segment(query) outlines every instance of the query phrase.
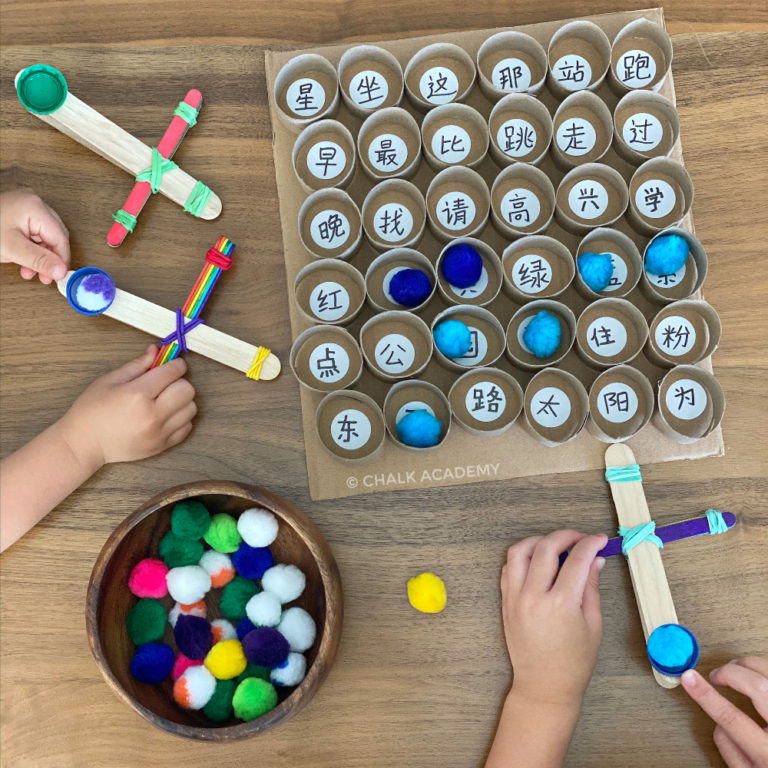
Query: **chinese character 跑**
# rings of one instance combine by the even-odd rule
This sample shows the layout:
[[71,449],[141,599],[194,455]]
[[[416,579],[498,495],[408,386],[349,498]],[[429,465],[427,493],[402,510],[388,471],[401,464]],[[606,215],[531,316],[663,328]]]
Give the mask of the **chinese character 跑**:
[[449,91],[448,75],[438,70],[436,75],[430,73],[428,79],[429,91],[425,99],[430,100],[436,97],[442,97],[453,96],[457,94],[458,90]]
[[357,93],[363,95],[367,98],[362,98],[358,103],[361,105],[367,104],[380,98],[380,95],[374,93],[382,90],[382,87],[375,75],[366,74],[360,81],[357,86]]
[[671,350],[676,350],[682,343],[684,350],[688,345],[690,333],[690,329],[681,324],[678,328],[670,324],[661,330],[663,334],[662,346],[668,347]]
[[381,139],[378,149],[375,150],[376,154],[376,163],[383,166],[396,165],[396,157],[397,151],[391,147],[393,143],[391,139]]
[[686,404],[693,406],[695,405],[694,387],[686,388],[681,384],[673,394],[674,397],[678,398],[677,411],[682,410],[683,405]]
[[631,117],[629,129],[631,133],[630,144],[638,144],[653,145],[652,141],[648,139],[647,134],[652,125],[647,119],[640,123],[635,123],[635,117]]
[[615,408],[618,413],[629,413],[629,394],[626,390],[620,392],[608,392],[603,395],[605,407],[608,414],[611,412],[611,408]]
[[446,200],[445,205],[440,211],[445,214],[448,227],[455,227],[459,225],[463,226],[467,226],[467,218],[468,206],[466,201],[462,197],[457,197],[450,201]]
[[330,167],[335,167],[339,164],[332,162],[336,156],[337,152],[337,147],[333,145],[324,145],[319,147],[318,154],[319,160],[316,165],[323,168],[323,177],[327,176]]
[[624,81],[635,79],[640,80],[649,80],[652,76],[650,69],[650,55],[643,53],[637,55],[625,54],[623,58],[624,76]]
[[541,258],[535,260],[528,265],[521,262],[518,267],[517,272],[519,279],[518,284],[520,288],[530,287],[533,292],[537,292],[550,283],[550,279],[548,273]]
[[385,236],[389,234],[394,234],[402,238],[405,233],[401,225],[401,220],[403,216],[403,209],[398,207],[391,214],[388,207],[383,207],[383,212],[377,223],[377,228],[381,235]]
[[550,413],[553,417],[557,418],[557,413],[554,406],[558,406],[561,404],[554,400],[555,396],[551,395],[547,401],[541,400],[537,404],[542,406],[536,413],[536,415],[542,415],[540,414]]
[[319,224],[319,232],[321,239],[328,242],[332,242],[338,238],[344,238],[347,234],[343,228],[343,221],[338,213],[332,212],[327,219]]
[[311,94],[313,89],[313,82],[299,83],[299,95],[296,99],[297,105],[295,111],[299,111],[316,110],[317,108],[314,102],[314,98]]
[[611,334],[611,329],[604,326],[594,328],[590,339],[596,347],[598,347],[614,343],[614,339]]
[[566,58],[558,67],[560,74],[558,78],[559,82],[565,82],[572,81],[575,83],[583,83],[585,76],[585,67],[578,59],[571,64]]
[[579,189],[578,202],[582,202],[581,209],[581,213],[585,212],[588,203],[592,203],[595,209],[599,210],[599,206],[596,201],[598,196],[594,187],[587,188],[586,186]]
[[335,356],[332,349],[328,347],[324,348],[325,356],[316,360],[317,371],[319,374],[319,378],[331,378],[340,374],[339,369],[337,365]]
[[461,137],[455,134],[449,137],[447,136],[441,136],[441,141],[439,154],[444,155],[449,152],[456,152],[460,153],[464,151]]
[[338,440],[344,443],[349,443],[353,438],[358,438],[360,434],[354,429],[357,425],[357,421],[349,418],[350,417],[346,413],[338,424],[338,426],[340,431]]
[[518,83],[523,74],[523,68],[519,65],[512,67],[508,66],[499,70],[499,88],[502,90],[518,90]]
[[646,205],[651,208],[650,212],[655,213],[658,209],[660,203],[664,196],[664,194],[658,186],[655,189],[651,187],[647,188],[644,195],[644,201]]
[[582,137],[586,134],[586,129],[583,124],[579,124],[573,121],[562,134],[563,138],[569,139],[567,145],[563,148],[563,152],[570,153],[582,151],[583,152],[588,151],[587,145],[581,141]]
[[505,142],[503,149],[507,153],[513,152],[520,153],[521,149],[524,148],[529,151],[533,149],[535,142],[535,131],[529,126],[521,127],[516,135],[514,124],[504,126]]

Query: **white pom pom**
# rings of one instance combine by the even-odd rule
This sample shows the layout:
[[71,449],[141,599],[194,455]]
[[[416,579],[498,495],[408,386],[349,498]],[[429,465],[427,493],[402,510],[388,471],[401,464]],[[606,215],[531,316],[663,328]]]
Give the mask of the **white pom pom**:
[[237,639],[237,635],[236,630],[232,623],[225,619],[221,618],[211,621],[211,627],[214,638],[214,644],[226,640]]
[[272,683],[278,686],[296,686],[304,679],[306,672],[306,658],[300,653],[290,652],[287,659],[281,666],[272,669],[270,673],[270,678]]
[[290,650],[296,652],[303,652],[309,649],[315,641],[316,633],[316,626],[312,617],[303,609],[299,607],[292,607],[283,612],[282,616],[277,628],[289,643]]
[[217,588],[222,587],[234,578],[235,572],[230,557],[226,554],[211,549],[205,551],[198,564],[210,575],[212,581],[212,585]]
[[185,605],[195,603],[203,599],[211,587],[211,578],[207,571],[198,565],[176,567],[169,570],[166,576],[166,580],[169,593],[174,600]]
[[194,710],[202,709],[212,697],[216,687],[216,680],[209,670],[203,665],[196,665],[188,668],[175,683],[174,691],[186,689],[187,695],[186,700],[177,698],[177,702],[183,707]]
[[190,605],[183,605],[177,602],[169,612],[168,620],[171,627],[175,628],[179,615],[191,615],[205,618],[207,614],[207,610],[204,603],[197,603]]
[[277,538],[278,528],[278,521],[272,513],[262,508],[252,508],[244,511],[237,520],[237,528],[244,541],[251,547],[268,547]]
[[278,564],[267,570],[262,577],[262,586],[264,590],[274,593],[283,604],[290,602],[300,596],[304,590],[306,583],[306,578],[302,571],[294,565]]
[[247,617],[255,626],[272,627],[276,626],[279,622],[281,618],[282,606],[278,597],[272,593],[265,590],[251,597],[247,603],[245,608]]

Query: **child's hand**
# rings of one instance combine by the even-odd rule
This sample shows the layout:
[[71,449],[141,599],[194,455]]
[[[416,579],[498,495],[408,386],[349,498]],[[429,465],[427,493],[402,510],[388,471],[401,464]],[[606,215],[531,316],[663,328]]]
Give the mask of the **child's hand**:
[[[501,578],[502,612],[506,641],[514,672],[512,694],[546,704],[575,706],[577,712],[596,665],[602,632],[602,621],[598,585],[599,573],[605,561],[595,555],[607,542],[606,535],[588,535],[571,530],[560,530],[545,536],[525,539],[510,547]],[[558,574],[559,554],[572,548],[562,568]]]
[[61,279],[66,275],[70,262],[69,233],[58,214],[29,189],[21,189],[2,193],[0,197],[0,262],[5,263],[11,262],[20,265],[21,278],[28,280],[38,275],[41,282],[45,284]]
[[77,456],[90,467],[98,467],[105,463],[138,460],[154,455],[183,441],[193,428],[191,422],[198,410],[194,402],[195,390],[183,377],[187,369],[185,361],[179,358],[152,370],[148,370],[158,350],[156,346],[151,345],[142,356],[93,382],[77,399],[59,423],[63,436]]
[[[722,696],[697,672],[689,670],[682,675],[683,688],[715,722],[714,741],[729,768],[765,768],[768,764],[768,732],[738,708]],[[749,697],[760,716],[768,722],[768,660],[756,656],[734,660],[710,673],[710,680],[717,685],[729,687]]]

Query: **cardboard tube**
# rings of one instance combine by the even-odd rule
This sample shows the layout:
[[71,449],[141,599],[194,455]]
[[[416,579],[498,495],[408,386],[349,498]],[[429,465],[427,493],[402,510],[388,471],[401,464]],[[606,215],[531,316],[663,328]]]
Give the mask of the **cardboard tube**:
[[517,163],[503,169],[497,176],[491,189],[491,218],[498,231],[505,237],[510,239],[543,232],[551,223],[555,208],[555,192],[549,177],[539,169],[523,163]]
[[360,212],[352,198],[344,191],[336,189],[323,189],[313,193],[303,202],[298,215],[298,228],[301,241],[309,253],[316,258],[331,258],[348,259],[357,251],[362,237],[362,225]]
[[643,255],[643,264],[649,245],[656,239],[672,233],[685,239],[689,246],[689,255],[684,267],[676,273],[670,275],[660,276],[652,275],[643,269],[640,284],[641,291],[651,301],[658,304],[666,304],[678,300],[687,298],[700,289],[706,277],[708,266],[708,261],[706,253],[700,241],[690,231],[677,227],[669,227],[656,235],[648,244]]
[[646,161],[633,174],[629,186],[629,207],[627,211],[627,220],[634,229],[642,234],[653,235],[680,222],[690,210],[693,200],[694,191],[692,181],[683,164],[666,157],[657,157]]
[[553,298],[561,294],[572,283],[575,272],[575,264],[574,259],[567,247],[559,241],[551,237],[543,235],[534,235],[521,238],[507,246],[502,255],[503,286],[504,292],[516,303],[525,303],[542,298]]
[[373,460],[382,448],[386,433],[383,416],[379,407],[374,400],[360,392],[349,390],[330,392],[318,405],[315,421],[316,432],[322,447],[336,459],[344,463],[360,463]]
[[475,170],[461,166],[454,166],[439,172],[428,186],[426,196],[427,214],[430,228],[437,239],[443,242],[447,242],[458,237],[467,237],[476,235],[482,230],[488,218],[491,200],[489,191],[485,181]]
[[502,167],[518,162],[538,165],[547,154],[552,137],[552,118],[547,108],[537,99],[527,94],[509,94],[501,99],[493,108],[488,119],[490,146],[490,153],[495,162]]
[[567,96],[559,106],[553,118],[553,139],[551,143],[551,155],[557,166],[562,170],[566,171],[588,162],[598,162],[610,149],[613,138],[613,119],[610,111],[603,100],[591,91],[578,91]]
[[425,112],[437,106],[455,101],[463,101],[470,93],[476,74],[474,61],[464,49],[450,43],[434,43],[423,48],[411,58],[405,70],[405,88],[408,98],[419,111]]
[[627,209],[629,198],[627,186],[621,174],[612,167],[598,163],[586,163],[568,172],[559,184],[556,194],[555,218],[561,226],[571,232],[583,235],[594,228],[608,226],[618,220]]
[[290,351],[289,364],[299,383],[311,391],[326,392],[342,389],[352,386],[359,378],[362,372],[362,356],[356,340],[344,328],[328,325],[319,325],[308,329],[299,335],[294,342]]
[[505,31],[492,35],[480,45],[477,55],[477,70],[480,89],[489,100],[496,102],[509,93],[519,92],[538,94],[544,86],[547,73],[547,55],[541,44],[531,36],[521,32]]
[[356,152],[354,139],[348,129],[339,121],[324,119],[311,124],[304,129],[295,142],[292,154],[292,162],[295,174],[303,190],[309,193],[321,189],[333,187],[346,188],[353,178],[356,164]]
[[[438,257],[435,269],[439,292],[449,304],[465,304],[480,306],[485,306],[495,299],[501,288],[503,278],[501,264],[498,255],[488,244],[475,238],[463,237],[452,241],[444,247]],[[445,255],[452,247],[464,244],[475,249],[482,259],[483,267],[480,278],[475,285],[467,288],[456,288],[447,281],[442,273],[441,265]]]
[[610,253],[614,271],[609,285],[602,292],[596,292],[589,288],[583,280],[577,267],[574,286],[582,296],[590,301],[605,297],[614,298],[622,298],[629,294],[639,282],[643,269],[643,262],[637,246],[627,235],[613,228],[598,228],[586,234],[577,247],[576,258],[585,253]]
[[670,368],[680,364],[694,364],[710,356],[718,346],[721,334],[721,322],[719,316],[713,307],[703,300],[681,300],[667,305],[659,311],[650,323],[650,333],[646,348],[646,356],[655,364],[665,368]]
[[669,35],[663,27],[645,18],[639,18],[630,22],[619,31],[614,39],[611,50],[611,65],[609,75],[609,84],[616,93],[621,94],[639,89],[659,91],[670,69],[673,57],[673,46]]
[[350,111],[354,114],[363,118],[376,110],[398,105],[402,99],[404,83],[403,72],[397,59],[388,51],[375,45],[358,45],[347,49],[342,55],[338,64],[338,75],[342,98]]
[[586,422],[589,411],[588,395],[583,385],[575,376],[561,369],[549,367],[537,372],[526,387],[524,399],[524,424],[528,432],[539,442],[546,446],[553,447],[569,441],[579,433]]
[[[427,307],[435,293],[437,281],[434,268],[430,260],[419,252],[409,248],[395,248],[380,255],[371,264],[366,272],[365,279],[365,285],[366,295],[371,306],[377,311],[404,310],[417,313],[423,310]],[[423,302],[416,306],[406,308],[394,301],[389,290],[389,285],[392,278],[398,271],[409,269],[418,269],[427,274],[433,289]]]
[[423,235],[426,223],[426,206],[421,191],[412,183],[402,179],[387,179],[375,185],[365,198],[362,208],[362,222],[367,239],[376,250],[384,251],[396,247],[411,247],[416,245]]
[[[567,355],[573,345],[576,332],[576,319],[571,309],[563,303],[547,299],[540,299],[528,303],[515,312],[507,326],[505,350],[508,358],[516,365],[526,370],[533,371],[556,365]],[[535,356],[525,345],[523,341],[523,334],[528,324],[540,311],[546,311],[556,316],[560,322],[561,336],[560,344],[552,355],[544,359]]]
[[[383,411],[386,428],[391,438],[399,447],[420,453],[433,449],[443,444],[450,430],[451,410],[448,400],[441,390],[433,384],[419,380],[398,381],[391,387],[384,400]],[[397,424],[411,410],[425,410],[440,421],[443,427],[441,432],[439,441],[435,446],[425,447],[409,446],[400,439],[397,429]]]
[[294,283],[294,294],[300,314],[313,323],[322,323],[336,325],[347,325],[356,317],[363,305],[366,293],[363,277],[355,267],[346,262],[336,259],[323,259],[311,263],[303,268],[298,274]]
[[300,133],[304,127],[314,121],[332,116],[337,111],[339,103],[339,91],[336,70],[327,59],[317,54],[307,53],[293,58],[282,68],[275,79],[274,92],[274,99],[280,119],[292,133]]
[[415,315],[404,311],[386,311],[371,318],[360,329],[360,345],[367,367],[377,377],[385,381],[394,381],[417,375],[425,368],[432,356],[432,339],[430,331],[425,322]]
[[399,107],[392,107],[376,111],[365,119],[358,133],[357,146],[361,166],[368,177],[375,182],[387,178],[411,178],[418,170],[421,158],[421,137],[419,125],[407,111]]
[[652,386],[646,376],[636,369],[628,365],[617,365],[606,370],[597,377],[589,391],[590,416],[586,425],[589,432],[603,442],[609,443],[622,442],[637,434],[650,420],[654,409],[654,394]]
[[556,31],[549,43],[547,54],[548,62],[548,74],[547,81],[550,89],[556,97],[562,99],[570,93],[579,90],[596,90],[605,77],[610,66],[611,45],[604,31],[594,23],[584,20],[579,20],[566,23]]
[[487,309],[470,305],[451,306],[436,316],[431,325],[432,336],[437,325],[442,321],[448,319],[456,319],[464,323],[470,329],[472,344],[469,351],[460,358],[448,358],[434,344],[434,358],[449,370],[465,371],[469,368],[473,368],[493,365],[504,352],[504,331],[498,319]]
[[478,111],[464,104],[451,103],[436,107],[426,114],[421,125],[422,144],[425,158],[434,171],[438,171],[457,165],[474,168],[486,157],[489,143],[488,127],[485,120]]
[[583,360],[593,368],[604,369],[619,364],[630,362],[641,352],[648,336],[648,326],[644,316],[634,305],[625,299],[604,298],[596,301],[587,306],[579,317],[576,326],[576,351]]
[[461,427],[472,434],[487,436],[501,434],[510,428],[521,412],[523,403],[523,390],[515,378],[505,371],[494,368],[485,367],[471,370],[459,377],[452,386],[448,397],[454,417]]
[[617,153],[633,165],[638,166],[650,158],[668,156],[679,138],[680,123],[678,114],[674,104],[660,94],[646,91],[630,91],[619,101],[614,111],[614,147]]

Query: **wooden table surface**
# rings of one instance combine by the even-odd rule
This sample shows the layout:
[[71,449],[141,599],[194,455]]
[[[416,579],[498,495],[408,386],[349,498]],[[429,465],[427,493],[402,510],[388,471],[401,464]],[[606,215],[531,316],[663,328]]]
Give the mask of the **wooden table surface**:
[[[607,486],[598,471],[314,503],[308,497],[296,382],[288,373],[272,384],[256,384],[196,355],[189,364],[201,412],[191,439],[170,453],[139,463],[106,467],[0,559],[2,579],[2,759],[8,768],[246,765],[327,768],[457,768],[482,764],[510,676],[500,626],[498,574],[507,543],[564,526],[611,532],[616,524]],[[222,232],[238,244],[237,269],[224,277],[205,315],[223,331],[270,345],[285,361],[290,342],[262,49],[502,26],[643,6],[639,3],[503,2],[243,1],[238,3],[3,0],[2,5],[2,187],[29,184],[57,209],[72,232],[73,264],[104,266],[122,287],[171,308],[183,301],[205,251]],[[346,618],[337,664],[315,698],[295,719],[252,741],[223,745],[186,742],[153,729],[123,705],[104,684],[87,646],[84,621],[85,590],[92,565],[109,532],[146,498],[171,485],[207,477],[259,483],[304,508],[333,547],[344,579]],[[721,314],[725,335],[713,363],[727,397],[725,458],[647,466],[644,486],[654,518],[670,523],[712,507],[737,512],[739,527],[719,539],[701,538],[665,548],[664,559],[680,619],[699,636],[703,673],[736,655],[768,653],[766,379],[766,245],[768,12],[765,2],[674,1],[664,9],[675,48],[674,71],[686,161],[696,186],[694,222],[711,260],[705,295]],[[711,739],[712,725],[680,690],[663,691],[650,675],[626,563],[610,560],[601,579],[606,636],[569,756],[568,766],[721,766]],[[147,337],[118,323],[75,315],[53,288],[21,281],[14,267],[2,267],[2,452],[8,454],[55,420],[90,381],[144,350]],[[15,71],[40,60],[61,68],[75,93],[149,144],[157,142],[177,101],[193,86],[207,98],[200,120],[175,157],[189,172],[211,184],[224,200],[224,214],[215,224],[192,220],[160,196],[149,202],[136,231],[118,251],[104,244],[111,217],[130,187],[128,176],[26,113],[16,101],[12,83]],[[405,600],[405,580],[424,569],[442,574],[450,594],[446,611],[437,617],[414,613]]]

